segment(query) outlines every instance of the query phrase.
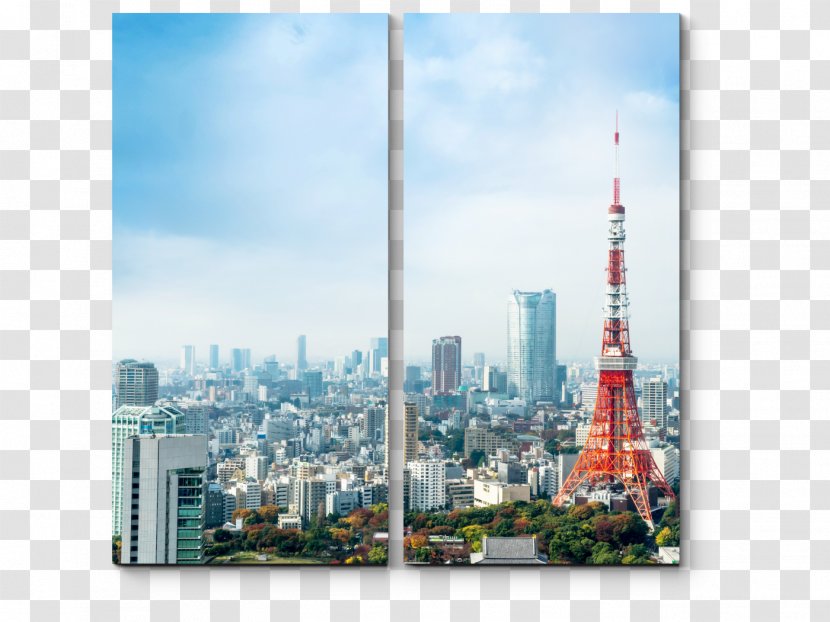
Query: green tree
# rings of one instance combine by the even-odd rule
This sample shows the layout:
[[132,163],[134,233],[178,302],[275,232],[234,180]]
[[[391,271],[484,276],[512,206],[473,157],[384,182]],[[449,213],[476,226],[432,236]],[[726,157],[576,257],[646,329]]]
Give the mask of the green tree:
[[651,557],[647,548],[644,544],[633,544],[625,549],[621,562],[625,565],[651,564]]
[[486,460],[486,455],[484,451],[480,450],[473,450],[470,455],[470,462],[475,466],[481,466]]
[[232,535],[229,531],[224,529],[219,528],[214,531],[213,540],[218,543],[228,542],[232,539]]
[[613,565],[620,564],[621,560],[620,554],[617,550],[613,549],[611,545],[606,542],[598,542],[593,547],[590,559],[590,563],[596,565]]

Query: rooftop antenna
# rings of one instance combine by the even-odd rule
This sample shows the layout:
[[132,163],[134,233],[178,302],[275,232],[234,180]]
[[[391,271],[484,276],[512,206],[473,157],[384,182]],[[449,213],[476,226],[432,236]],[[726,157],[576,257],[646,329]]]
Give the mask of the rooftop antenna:
[[619,118],[618,111],[616,111],[616,124],[614,136],[615,163],[614,176],[613,201],[613,205],[620,205],[620,185],[619,162]]

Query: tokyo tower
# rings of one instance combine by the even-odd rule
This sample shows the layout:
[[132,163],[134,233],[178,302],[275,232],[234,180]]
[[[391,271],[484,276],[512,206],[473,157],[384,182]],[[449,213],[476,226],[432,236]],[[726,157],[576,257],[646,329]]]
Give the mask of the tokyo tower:
[[609,229],[608,234],[609,246],[602,346],[601,356],[596,359],[599,376],[594,415],[587,439],[574,467],[552,503],[559,506],[570,500],[580,486],[617,483],[622,485],[644,521],[654,529],[648,493],[649,482],[658,488],[671,500],[675,495],[657,466],[644,438],[637,407],[633,378],[633,373],[637,366],[637,359],[632,353],[629,335],[626,271],[624,259],[625,222],[625,209],[620,200],[619,155],[619,129],[617,120],[614,136],[615,160],[615,173],[613,189],[613,201],[608,210]]

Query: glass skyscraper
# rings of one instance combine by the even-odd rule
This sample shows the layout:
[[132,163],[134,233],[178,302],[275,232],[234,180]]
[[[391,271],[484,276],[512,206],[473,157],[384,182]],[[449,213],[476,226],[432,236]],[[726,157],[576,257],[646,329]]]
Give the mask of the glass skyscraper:
[[554,401],[559,398],[556,383],[556,295],[549,288],[541,292],[523,292],[516,290],[508,297],[508,350],[507,354],[508,370],[508,395],[526,400],[529,404],[539,401]]

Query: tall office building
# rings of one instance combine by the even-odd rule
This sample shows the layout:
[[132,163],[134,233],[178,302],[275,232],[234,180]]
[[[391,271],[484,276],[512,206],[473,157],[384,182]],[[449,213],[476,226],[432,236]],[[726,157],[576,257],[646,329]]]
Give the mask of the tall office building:
[[423,382],[421,378],[422,371],[420,366],[409,365],[405,368],[404,391],[406,393],[421,393],[423,390]]
[[419,414],[417,405],[413,402],[405,402],[404,407],[404,465],[417,460],[418,452],[418,420]]
[[432,345],[432,394],[437,395],[455,393],[461,384],[461,336],[446,336],[433,340]]
[[302,372],[308,367],[306,350],[307,346],[307,339],[306,335],[299,335],[297,339],[296,375],[296,379],[302,379]]
[[446,504],[446,474],[444,461],[438,460],[424,460],[406,463],[410,473],[410,504],[412,509],[418,511],[428,511],[438,509],[443,509]]
[[508,372],[508,396],[518,397],[532,403],[539,401],[554,401],[558,396],[555,385],[556,375],[556,296],[551,290],[547,289],[541,292],[522,292],[515,290],[508,298],[508,350],[507,354]]
[[478,386],[481,387],[483,382],[483,373],[485,366],[485,354],[481,352],[478,352],[473,354],[474,380]]
[[140,434],[159,435],[185,433],[185,415],[178,409],[170,405],[158,406],[121,406],[112,415],[111,433],[112,461],[111,465],[112,477],[112,534],[119,535],[122,525],[122,513],[124,502],[122,489],[124,478],[124,457],[126,438]]
[[298,498],[299,512],[303,520],[304,525],[308,527],[321,513],[325,514],[325,504],[328,487],[326,480],[315,478],[297,480],[298,490]]
[[370,360],[370,373],[381,373],[381,362],[383,358],[388,358],[388,338],[384,337],[379,337],[370,339],[370,348],[369,352]]
[[[653,377],[643,382],[642,387],[642,407],[641,420],[647,424],[654,420],[656,428],[666,428],[667,383],[660,377]],[[665,471],[663,473],[665,477]]]
[[491,392],[501,394],[507,394],[507,373],[502,371],[498,368],[493,366],[485,366],[482,375],[482,383],[481,387],[483,391]]
[[243,352],[241,348],[232,348],[231,351],[231,365],[232,371],[237,372],[241,372],[244,368],[244,363]]
[[209,347],[209,368],[215,370],[219,368],[219,346],[216,344],[211,344]]
[[181,347],[180,360],[180,368],[189,375],[194,376],[196,368],[195,353],[195,346],[191,345],[184,345]]
[[175,435],[171,436],[132,436],[125,439],[123,462],[127,474],[122,483],[122,497],[128,505],[123,513],[120,531],[122,538],[122,564],[197,564],[203,562],[202,535],[205,523],[207,482],[207,437],[203,435]]
[[242,361],[243,369],[252,369],[252,363],[251,348],[242,348]]
[[159,373],[154,364],[149,362],[139,362],[133,359],[126,359],[117,363],[115,375],[116,397],[116,408],[123,406],[152,406],[158,398],[159,390]]
[[188,434],[201,434],[205,435],[209,434],[209,414],[207,404],[199,401],[193,401],[182,404],[182,408],[185,418],[185,432]]
[[322,371],[316,370],[306,370],[303,374],[303,387],[309,398],[310,401],[322,397],[323,391],[323,375]]
[[386,410],[384,406],[371,406],[364,408],[363,417],[361,420],[361,436],[368,438],[375,442],[379,441],[382,437],[382,431],[385,427],[385,412]]

